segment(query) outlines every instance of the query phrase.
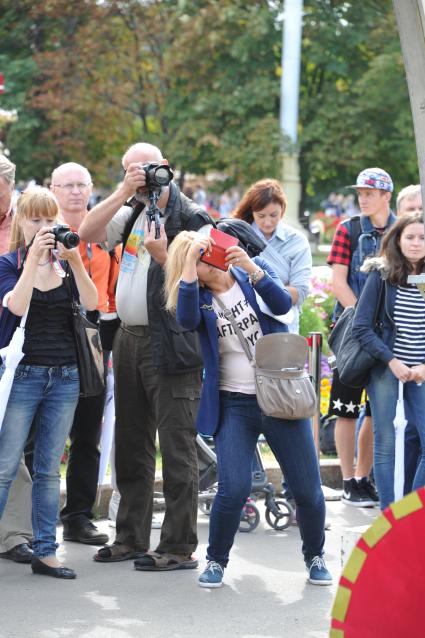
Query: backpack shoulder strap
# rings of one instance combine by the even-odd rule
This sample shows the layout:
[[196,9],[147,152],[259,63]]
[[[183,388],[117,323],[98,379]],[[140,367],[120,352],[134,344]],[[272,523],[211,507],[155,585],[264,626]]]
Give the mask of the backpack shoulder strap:
[[350,244],[350,251],[351,257],[357,248],[359,238],[362,232],[360,216],[355,216],[348,220],[347,221],[349,226]]
[[124,253],[125,247],[127,242],[134,225],[137,219],[142,212],[144,210],[145,206],[142,202],[138,202],[135,206],[131,215],[127,222],[124,228],[122,240],[122,250]]

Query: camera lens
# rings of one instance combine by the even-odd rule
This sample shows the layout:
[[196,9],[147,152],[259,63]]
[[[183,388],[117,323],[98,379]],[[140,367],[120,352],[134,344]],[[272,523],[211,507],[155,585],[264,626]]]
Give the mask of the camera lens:
[[78,234],[73,232],[69,232],[64,235],[63,239],[63,243],[66,248],[74,248],[79,245],[80,239]]
[[155,169],[155,179],[158,184],[163,185],[168,185],[171,180],[170,172],[168,168],[160,166]]

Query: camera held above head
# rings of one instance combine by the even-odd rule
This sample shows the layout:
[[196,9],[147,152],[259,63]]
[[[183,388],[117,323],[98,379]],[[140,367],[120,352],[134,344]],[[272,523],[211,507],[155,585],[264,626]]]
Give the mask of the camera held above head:
[[168,186],[174,176],[173,172],[167,164],[161,164],[154,162],[149,163],[142,166],[142,167],[146,175],[146,186],[149,191],[159,191],[161,187]]
[[51,230],[55,237],[55,248],[56,246],[56,242],[62,243],[65,248],[70,249],[74,248],[79,245],[80,240],[80,236],[76,233],[71,231],[69,226],[65,224],[60,224],[53,226]]
[[160,211],[157,205],[157,203],[161,193],[161,188],[169,185],[173,178],[174,174],[170,167],[166,164],[160,164],[155,162],[151,162],[142,166],[143,169],[146,175],[146,187],[148,191],[149,200],[150,204],[146,214],[147,218],[149,231],[153,221],[155,225],[155,239],[160,239]]

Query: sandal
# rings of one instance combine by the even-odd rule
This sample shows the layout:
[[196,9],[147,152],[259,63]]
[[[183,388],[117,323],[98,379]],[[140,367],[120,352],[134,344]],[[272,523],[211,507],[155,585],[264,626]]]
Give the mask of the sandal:
[[141,557],[134,561],[134,566],[136,570],[145,571],[166,571],[186,569],[194,569],[198,567],[198,561],[190,555],[186,555],[166,553],[153,552],[145,552]]
[[138,558],[144,555],[144,551],[138,551],[124,544],[115,541],[112,545],[107,545],[101,548],[93,557],[96,562],[118,562]]

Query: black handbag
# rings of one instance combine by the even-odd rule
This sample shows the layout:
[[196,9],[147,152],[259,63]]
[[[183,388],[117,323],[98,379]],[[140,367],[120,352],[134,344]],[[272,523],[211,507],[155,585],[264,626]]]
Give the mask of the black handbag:
[[69,279],[72,275],[71,273],[65,279],[71,299],[73,318],[73,323],[76,345],[80,387],[80,397],[88,397],[97,396],[103,392],[105,387],[104,374],[104,368],[102,346],[97,326],[88,320],[81,310],[80,306],[73,297],[71,285]]
[[[369,378],[371,369],[377,364],[377,359],[370,354],[352,334],[352,326],[356,309],[356,305],[345,308],[329,336],[328,341],[330,347],[335,356],[339,378],[343,384],[355,388],[363,388],[367,385]],[[374,315],[373,326],[374,331],[378,332],[380,328],[379,319],[381,307],[385,300],[385,282],[381,280],[381,284],[378,301]]]

